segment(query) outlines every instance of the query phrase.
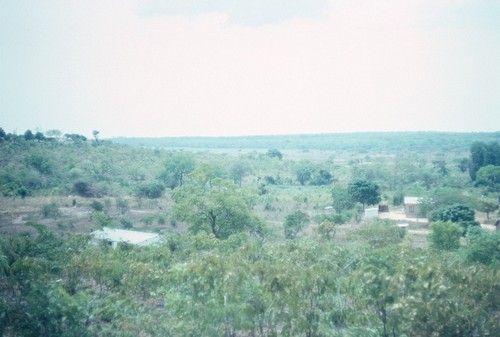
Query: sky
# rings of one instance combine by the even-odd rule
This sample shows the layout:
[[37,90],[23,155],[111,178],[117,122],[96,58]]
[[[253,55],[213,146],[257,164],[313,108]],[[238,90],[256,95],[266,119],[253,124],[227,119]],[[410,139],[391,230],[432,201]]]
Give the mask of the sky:
[[131,0],[0,0],[0,126],[7,132],[22,134],[27,129],[42,131],[57,129],[65,133],[78,133],[89,136],[97,129],[102,137],[218,136],[386,131],[500,131],[500,0]]

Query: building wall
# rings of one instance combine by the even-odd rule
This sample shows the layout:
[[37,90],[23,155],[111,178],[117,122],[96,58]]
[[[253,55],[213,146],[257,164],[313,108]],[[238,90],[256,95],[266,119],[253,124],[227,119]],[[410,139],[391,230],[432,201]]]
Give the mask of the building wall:
[[408,217],[416,217],[419,215],[420,211],[420,205],[418,204],[405,204],[405,215]]

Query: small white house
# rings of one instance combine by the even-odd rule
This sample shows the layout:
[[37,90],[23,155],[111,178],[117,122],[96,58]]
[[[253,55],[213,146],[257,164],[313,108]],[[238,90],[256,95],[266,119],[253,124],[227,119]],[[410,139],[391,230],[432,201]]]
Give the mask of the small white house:
[[378,207],[374,207],[376,208],[366,208],[364,212],[364,216],[366,220],[372,219],[376,219],[379,218],[379,211]]
[[92,232],[94,239],[94,243],[103,242],[108,244],[114,248],[119,244],[117,243],[123,242],[139,246],[147,246],[155,243],[160,240],[160,236],[155,233],[150,233],[134,231],[119,229],[115,229],[104,227],[103,229]]

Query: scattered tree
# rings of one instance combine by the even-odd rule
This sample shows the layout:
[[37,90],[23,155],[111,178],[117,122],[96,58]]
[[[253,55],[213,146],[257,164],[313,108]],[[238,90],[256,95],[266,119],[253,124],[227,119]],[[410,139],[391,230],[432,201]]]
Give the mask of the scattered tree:
[[364,209],[366,205],[373,205],[379,203],[381,200],[379,186],[376,184],[366,180],[356,180],[348,184],[347,190],[353,200],[362,204]]
[[305,226],[309,222],[309,218],[307,214],[299,210],[287,215],[284,224],[284,230],[285,238],[290,239],[294,239],[297,235]]
[[270,149],[269,151],[268,149],[267,156],[269,156],[271,158],[276,158],[282,161],[283,155],[279,150],[275,149]]
[[441,208],[433,212],[430,217],[430,220],[434,222],[440,221],[443,222],[452,222],[457,224],[462,227],[462,233],[465,234],[469,226],[479,226],[479,223],[475,221],[475,213],[473,209],[465,205],[461,204],[456,204]]
[[213,234],[217,239],[227,239],[230,235],[245,231],[260,233],[262,232],[263,224],[261,220],[251,213],[247,202],[235,185],[225,180],[217,178],[212,182],[212,186],[187,185],[177,191],[172,195],[175,202],[173,210],[173,215],[175,219],[183,221],[187,223],[191,231],[195,233],[203,231]]
[[159,177],[160,180],[168,187],[172,189],[183,186],[185,176],[190,173],[195,169],[196,164],[192,156],[185,154],[179,153],[181,154],[173,154],[165,163],[164,168]]

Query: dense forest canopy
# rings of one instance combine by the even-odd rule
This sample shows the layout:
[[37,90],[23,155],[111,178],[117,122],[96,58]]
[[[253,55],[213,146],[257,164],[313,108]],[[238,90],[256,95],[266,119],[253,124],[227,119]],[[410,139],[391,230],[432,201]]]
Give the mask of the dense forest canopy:
[[[0,129],[0,334],[4,336],[304,336],[494,336],[500,329],[500,232],[493,226],[500,218],[499,133],[392,133],[145,140],[123,140],[140,146],[131,146],[102,138],[97,130],[91,138],[59,131],[9,134]],[[115,247],[94,240],[92,231],[104,228],[157,232],[162,239],[155,245],[141,247],[121,242]],[[406,196],[420,197],[418,218],[405,216],[404,200]],[[386,210],[370,221],[365,210]]]

